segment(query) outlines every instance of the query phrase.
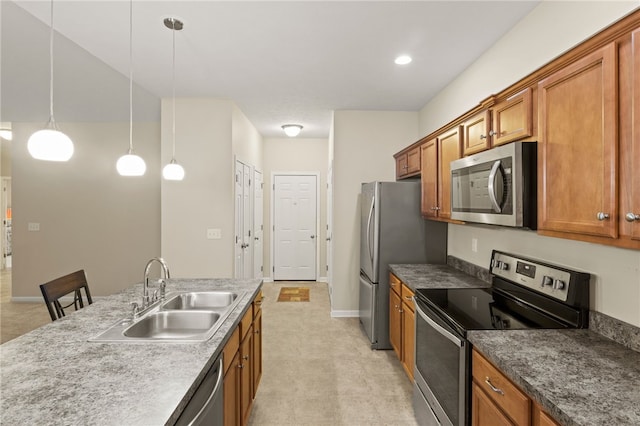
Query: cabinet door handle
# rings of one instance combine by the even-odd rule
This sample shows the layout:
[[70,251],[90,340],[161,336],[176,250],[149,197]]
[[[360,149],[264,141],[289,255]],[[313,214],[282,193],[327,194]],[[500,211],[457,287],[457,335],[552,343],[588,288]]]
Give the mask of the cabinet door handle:
[[408,300],[412,300],[412,297],[410,296],[405,296],[405,299]]
[[487,139],[487,136],[485,135],[480,135],[480,139]]
[[501,395],[504,395],[504,391],[500,389],[495,387],[490,381],[489,377],[486,377],[485,382],[490,388],[492,391],[497,393]]
[[249,359],[249,355],[247,355],[243,356],[244,361],[245,360],[248,360]]
[[489,136],[497,136],[498,134],[498,133],[492,130],[489,132]]
[[640,221],[640,214],[635,214],[631,212],[630,212],[625,215],[625,220],[629,222]]
[[604,221],[604,220],[609,218],[610,217],[609,214],[602,212],[598,212],[596,216],[599,221]]

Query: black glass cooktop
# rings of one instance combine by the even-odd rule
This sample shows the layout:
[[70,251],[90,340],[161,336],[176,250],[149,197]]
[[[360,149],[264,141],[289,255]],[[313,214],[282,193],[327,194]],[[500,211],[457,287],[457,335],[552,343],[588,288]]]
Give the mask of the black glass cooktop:
[[[550,306],[534,306],[524,300],[520,299],[498,289],[488,288],[466,289],[416,289],[416,301],[427,315],[435,315],[448,324],[456,329],[460,334],[465,335],[466,330],[558,328],[576,327],[570,319],[580,314],[574,310],[566,307]],[[564,312],[553,312],[558,309]],[[569,319],[565,317],[568,313]]]

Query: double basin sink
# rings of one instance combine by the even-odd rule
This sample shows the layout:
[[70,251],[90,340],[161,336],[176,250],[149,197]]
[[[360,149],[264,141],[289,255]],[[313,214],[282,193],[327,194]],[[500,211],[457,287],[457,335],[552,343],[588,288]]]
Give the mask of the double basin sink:
[[127,318],[119,321],[100,334],[88,340],[95,342],[200,342],[209,340],[240,301],[245,292],[219,291],[196,291],[192,292],[176,292],[167,294],[165,300],[154,303],[136,318]]

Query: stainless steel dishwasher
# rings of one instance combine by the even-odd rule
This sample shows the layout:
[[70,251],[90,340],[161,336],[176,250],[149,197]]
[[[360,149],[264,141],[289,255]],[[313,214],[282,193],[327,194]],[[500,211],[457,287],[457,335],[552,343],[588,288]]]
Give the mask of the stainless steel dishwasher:
[[222,426],[224,418],[223,412],[224,408],[223,393],[223,361],[221,354],[211,368],[185,408],[175,425],[180,426],[186,425],[193,426],[207,425],[210,426]]

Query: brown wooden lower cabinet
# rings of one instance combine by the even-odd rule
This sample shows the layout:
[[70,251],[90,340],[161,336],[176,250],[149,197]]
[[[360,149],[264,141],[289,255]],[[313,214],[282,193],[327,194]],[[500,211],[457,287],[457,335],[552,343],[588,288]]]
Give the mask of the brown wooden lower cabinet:
[[412,299],[414,292],[397,278],[394,274],[390,274],[389,311],[389,332],[391,344],[405,371],[409,378],[413,381],[414,356],[415,340],[415,307]]
[[500,426],[504,425],[523,426],[558,426],[558,423],[527,395],[514,384],[496,367],[487,360],[481,353],[474,348],[472,358],[472,409],[472,426]]
[[262,313],[261,309],[262,293],[260,291],[251,308],[245,314],[223,350],[224,380],[224,426],[243,426],[247,424],[250,416],[252,406],[262,374]]

